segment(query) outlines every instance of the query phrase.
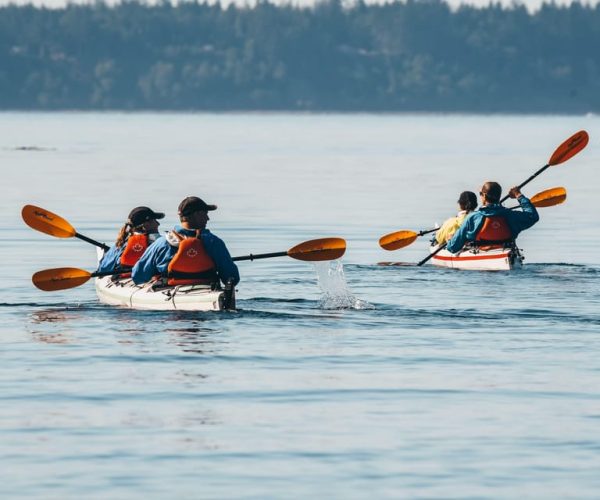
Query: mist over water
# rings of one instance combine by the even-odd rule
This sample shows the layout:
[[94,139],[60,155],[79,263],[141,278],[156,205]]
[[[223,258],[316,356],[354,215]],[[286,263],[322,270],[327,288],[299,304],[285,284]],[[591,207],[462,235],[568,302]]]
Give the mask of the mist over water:
[[[324,496],[347,497],[558,497],[595,498],[600,487],[600,297],[599,226],[596,211],[600,117],[462,116],[408,115],[64,114],[0,113],[0,159],[2,166],[0,273],[6,285],[0,295],[0,426],[4,477],[0,491],[7,498],[253,497]],[[226,241],[232,255],[283,251],[303,241],[326,236],[345,237],[349,248],[341,261],[314,264],[283,258],[241,263],[236,313],[140,312],[99,305],[91,284],[53,294],[34,289],[30,276],[40,269],[68,266],[95,269],[95,247],[74,239],[55,239],[28,229],[19,218],[22,204],[37,204],[66,218],[82,234],[111,244],[131,208],[142,204],[167,213],[160,231],[172,228],[180,199],[193,194],[218,205],[208,227]],[[426,230],[455,212],[457,195],[466,188],[477,192],[484,180],[497,180],[506,189],[523,181],[546,162],[556,146],[582,127],[591,134],[588,148],[564,164],[551,168],[523,189],[527,195],[561,185],[569,192],[564,205],[540,209],[540,222],[518,239],[527,260],[521,272],[464,272],[427,267],[376,265],[382,261],[416,263],[428,253],[426,236],[397,252],[386,252],[376,244],[381,235],[401,229]]]

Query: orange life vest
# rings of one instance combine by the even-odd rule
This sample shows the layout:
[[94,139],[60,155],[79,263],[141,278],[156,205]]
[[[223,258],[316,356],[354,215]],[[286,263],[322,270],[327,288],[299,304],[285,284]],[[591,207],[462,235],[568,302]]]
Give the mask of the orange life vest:
[[148,236],[145,234],[136,234],[129,235],[126,246],[120,258],[120,264],[123,269],[132,268],[142,256],[149,245]]
[[167,273],[168,285],[203,284],[209,284],[217,281],[217,276],[214,262],[204,248],[202,241],[197,237],[183,237],[177,233],[173,232],[180,240],[177,252],[169,264]]
[[474,241],[484,244],[496,245],[504,243],[512,242],[514,239],[512,235],[512,232],[505,218],[501,216],[492,216],[488,217],[485,217],[483,224]]

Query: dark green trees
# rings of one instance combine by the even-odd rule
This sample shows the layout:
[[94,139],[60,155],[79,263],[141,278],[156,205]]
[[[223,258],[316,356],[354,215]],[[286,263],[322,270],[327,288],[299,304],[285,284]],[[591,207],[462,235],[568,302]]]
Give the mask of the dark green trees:
[[175,7],[166,2],[152,7],[129,1],[113,8],[100,3],[90,6],[73,5],[57,10],[10,6],[0,8],[0,109],[160,109],[183,110],[322,110],[521,112],[600,112],[600,8],[574,4],[569,7],[546,5],[535,14],[518,5],[508,9],[495,5],[482,9],[463,7],[454,12],[440,0],[417,1],[367,6],[361,2],[344,9],[339,0],[332,0],[310,8],[279,7],[261,0],[254,8],[183,3]]

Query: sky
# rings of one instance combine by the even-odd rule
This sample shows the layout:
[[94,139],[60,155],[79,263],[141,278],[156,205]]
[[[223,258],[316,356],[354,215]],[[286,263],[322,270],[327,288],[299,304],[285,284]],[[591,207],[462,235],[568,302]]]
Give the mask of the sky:
[[[68,3],[91,3],[87,0],[0,0],[0,5],[15,4],[19,5],[28,4],[33,4],[37,6],[44,6],[54,8],[64,7]],[[501,3],[502,5],[509,6],[516,2],[525,5],[530,11],[534,11],[541,6],[544,0],[499,0],[495,0],[495,3]],[[467,4],[482,7],[489,4],[490,0],[444,0],[453,7],[457,7],[463,4]],[[290,3],[296,5],[310,5],[316,2],[313,0],[270,0],[274,3]],[[572,0],[554,0],[555,4],[566,5],[572,3]],[[252,3],[252,0],[232,0],[235,3],[245,4]],[[579,2],[585,4],[596,4],[599,0],[587,0]],[[366,3],[375,3],[380,2],[383,0],[366,0]],[[116,0],[105,0],[109,4],[114,4]],[[221,3],[228,4],[232,2],[230,0],[226,0]]]

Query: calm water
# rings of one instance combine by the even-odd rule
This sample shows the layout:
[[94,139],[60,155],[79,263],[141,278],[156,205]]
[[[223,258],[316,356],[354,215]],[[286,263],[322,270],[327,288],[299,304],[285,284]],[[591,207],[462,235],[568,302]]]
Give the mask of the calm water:
[[[600,240],[597,207],[600,117],[520,117],[325,115],[0,114],[0,160],[2,165],[0,274],[6,283],[0,299],[0,494],[4,497],[75,498],[258,497],[544,497],[597,498],[600,487]],[[242,263],[238,314],[142,313],[98,305],[92,285],[53,294],[37,291],[30,282],[32,272],[65,265],[94,270],[94,247],[77,240],[59,240],[28,229],[19,218],[22,204],[35,203],[66,217],[82,234],[110,243],[131,207],[143,204],[168,213],[161,230],[173,225],[179,200],[192,193],[220,206],[208,226],[226,240],[233,255],[280,251],[313,237],[342,236],[349,242],[342,269],[336,264],[315,266],[285,258]],[[377,247],[378,236],[398,229],[425,229],[453,214],[458,193],[493,178],[507,188],[524,180],[547,161],[556,146],[582,127],[592,136],[588,148],[565,164],[550,168],[523,190],[529,194],[560,185],[568,189],[567,203],[540,211],[542,221],[518,240],[526,255],[526,269],[512,273],[467,273],[430,268],[376,266],[382,260],[415,262],[427,254],[425,239],[392,254]]]

